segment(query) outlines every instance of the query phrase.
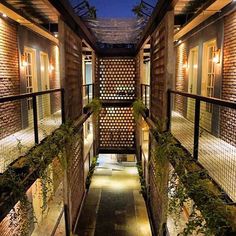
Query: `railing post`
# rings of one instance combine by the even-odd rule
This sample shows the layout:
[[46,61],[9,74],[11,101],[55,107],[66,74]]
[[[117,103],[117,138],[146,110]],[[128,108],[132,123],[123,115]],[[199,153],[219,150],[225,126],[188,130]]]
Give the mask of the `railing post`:
[[140,87],[141,85],[141,101],[143,101],[143,85],[141,83]]
[[92,84],[92,99],[94,99],[95,95],[94,84]]
[[62,87],[61,92],[61,110],[62,124],[66,123],[65,122],[65,101],[64,100],[65,98],[64,93],[65,95],[65,91]]
[[70,227],[69,220],[68,207],[65,203],[64,205],[64,212],[65,226],[65,230],[66,236],[70,236]]
[[169,89],[167,92],[167,131],[171,132],[169,131],[171,131],[171,92]]
[[90,102],[90,92],[89,94],[90,90],[89,92],[90,85],[86,85],[86,91],[88,99],[88,105]]
[[200,121],[200,101],[201,100],[197,99],[194,101],[196,102],[195,105],[195,114],[194,131],[194,145],[193,156],[195,160],[198,160],[198,156],[199,142],[199,137]]
[[145,84],[145,105],[147,108],[147,86]]
[[38,119],[37,104],[37,99],[36,95],[34,95],[32,96],[33,108],[33,114],[34,128],[35,144],[38,144],[39,142],[38,127]]

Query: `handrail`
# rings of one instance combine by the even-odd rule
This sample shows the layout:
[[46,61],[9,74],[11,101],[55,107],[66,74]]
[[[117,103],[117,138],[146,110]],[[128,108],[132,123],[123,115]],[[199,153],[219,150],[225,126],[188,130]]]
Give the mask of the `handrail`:
[[54,89],[43,91],[32,93],[27,93],[16,95],[6,96],[4,97],[0,97],[0,103],[9,102],[9,101],[13,101],[21,99],[29,98],[32,97],[46,94],[55,92],[64,91],[63,87],[58,89]]
[[173,94],[181,95],[187,97],[202,101],[213,104],[223,106],[234,109],[236,109],[236,102],[233,102],[221,99],[209,97],[207,97],[199,95],[192,94],[185,92],[178,91],[174,90],[169,90],[167,91]]

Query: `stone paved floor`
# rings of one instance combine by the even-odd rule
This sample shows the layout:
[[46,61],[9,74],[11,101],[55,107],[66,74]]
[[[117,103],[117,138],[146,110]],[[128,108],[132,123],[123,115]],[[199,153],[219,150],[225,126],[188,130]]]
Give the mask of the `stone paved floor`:
[[[199,161],[208,171],[210,175],[224,190],[235,203],[236,201],[236,147],[233,146],[224,141],[223,140],[212,135],[208,132],[202,129],[201,134],[199,141]],[[194,127],[193,123],[189,121],[176,112],[173,112],[172,115],[171,132],[192,155],[193,151],[193,147]]]
[[110,236],[112,235],[121,236],[125,235],[130,236],[151,236],[150,226],[145,204],[141,194],[139,193],[140,189],[139,179],[136,167],[132,167],[122,166],[118,168],[117,163],[106,163],[106,167],[97,168],[93,177],[91,186],[88,194],[77,226],[76,233],[80,236]]
[[[21,130],[5,138],[0,140],[0,173],[4,172],[9,164],[16,159],[21,155],[22,155],[35,145],[34,140],[34,131],[33,127],[30,127],[23,130]],[[57,128],[61,125],[61,112],[59,111],[50,116],[43,119],[39,121],[39,139],[40,141],[44,138],[50,134]]]

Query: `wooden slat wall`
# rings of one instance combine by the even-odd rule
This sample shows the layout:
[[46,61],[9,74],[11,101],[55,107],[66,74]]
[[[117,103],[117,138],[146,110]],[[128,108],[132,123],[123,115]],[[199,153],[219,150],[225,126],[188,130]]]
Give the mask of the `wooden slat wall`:
[[[61,70],[65,69],[62,74],[63,82],[62,80],[62,85],[65,89],[65,105],[66,117],[71,120],[77,119],[82,113],[82,55],[82,41],[66,24],[60,23],[59,27],[59,31],[64,35],[64,39],[63,44],[64,48],[60,51],[64,50],[64,63],[60,66],[63,67],[63,64],[66,65]],[[63,57],[63,54],[60,56]]]
[[150,107],[151,113],[151,117],[155,122],[159,119],[163,120],[166,118],[167,100],[167,89],[172,88],[173,84],[174,65],[173,60],[174,62],[173,38],[174,18],[173,11],[169,11],[166,15],[161,22],[154,32],[151,37],[151,109]]

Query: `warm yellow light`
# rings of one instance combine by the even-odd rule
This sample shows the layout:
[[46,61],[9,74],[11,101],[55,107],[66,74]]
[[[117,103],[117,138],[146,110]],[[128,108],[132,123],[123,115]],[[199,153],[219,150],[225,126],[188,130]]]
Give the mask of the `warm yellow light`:
[[57,38],[58,38],[58,34],[56,33],[53,35]]
[[28,66],[28,62],[27,62],[24,60],[23,59],[22,65],[23,67],[27,67]]
[[51,74],[54,69],[54,66],[52,65],[50,65],[49,67],[49,71]]
[[5,19],[7,16],[4,12],[2,15]]
[[45,70],[44,66],[41,66],[41,71],[44,71]]
[[213,62],[218,64],[219,62],[220,64],[220,49],[216,50],[214,53]]

